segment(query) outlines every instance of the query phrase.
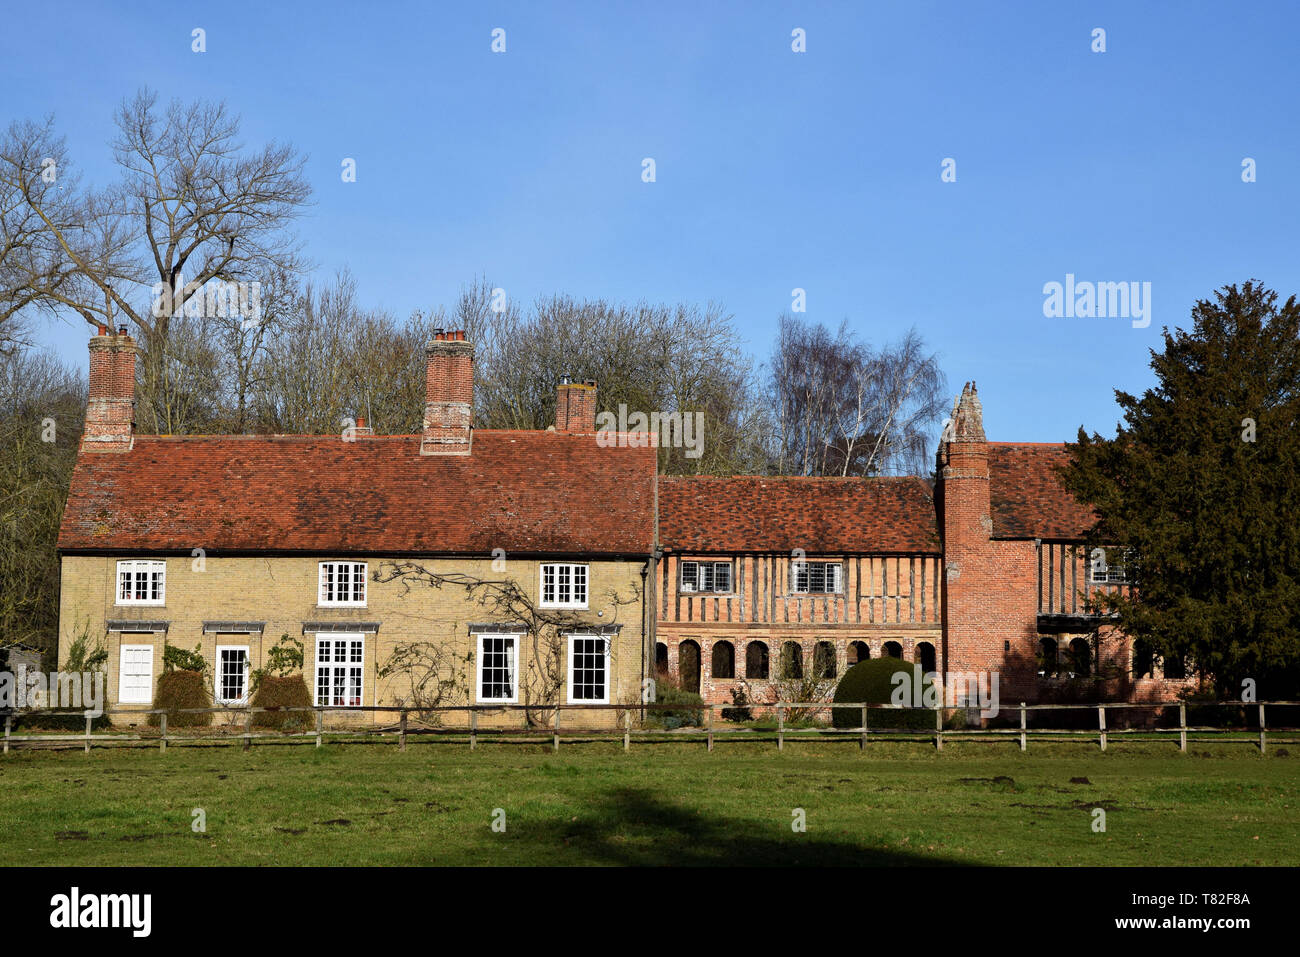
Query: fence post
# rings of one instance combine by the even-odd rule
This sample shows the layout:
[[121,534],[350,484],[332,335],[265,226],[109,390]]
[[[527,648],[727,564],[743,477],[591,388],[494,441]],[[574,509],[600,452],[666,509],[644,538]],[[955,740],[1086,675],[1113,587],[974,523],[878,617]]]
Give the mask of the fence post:
[[784,711],[782,705],[777,704],[778,730],[778,750],[783,750],[784,742]]
[[707,749],[710,753],[713,749],[714,739],[713,720],[714,722],[714,707],[711,703],[707,708]]
[[553,750],[558,752],[560,745],[560,720],[561,708],[557,701],[554,722],[554,727]]
[[943,747],[943,729],[942,725],[943,717],[943,710],[941,705],[936,707],[935,711],[936,717],[936,750],[941,751]]
[[1023,753],[1027,748],[1027,738],[1026,734],[1027,720],[1026,704],[1022,701],[1019,706],[1020,716],[1020,748]]
[[168,714],[164,710],[160,718],[160,729],[161,733],[160,744],[160,752],[165,753],[167,745],[167,726]]
[[1261,755],[1265,753],[1266,747],[1266,732],[1265,705],[1262,701],[1258,706],[1259,714],[1259,747]]
[[625,752],[630,751],[630,739],[631,711],[627,709],[624,714],[624,730],[623,743]]
[[91,750],[91,731],[93,719],[88,713],[85,718],[86,723],[85,740],[85,745],[84,747],[85,753],[89,754]]
[[10,750],[10,740],[12,715],[7,715],[5,716],[3,753],[8,754]]
[[477,721],[478,715],[476,706],[471,706],[470,717],[470,747],[471,751],[476,750],[477,738]]
[[861,706],[861,729],[860,750],[865,751],[867,745],[868,733],[867,729],[868,721],[868,708],[864,702]]
[[1106,727],[1105,705],[1099,705],[1098,708],[1100,739],[1100,749],[1105,752],[1107,743]]
[[1180,751],[1185,753],[1187,749],[1187,732],[1186,709],[1185,702],[1180,702],[1179,707],[1180,737]]
[[243,751],[249,751],[251,747],[251,740],[253,717],[254,711],[250,705],[247,710],[243,740]]
[[406,751],[406,738],[407,730],[408,712],[403,710],[400,715],[399,749],[402,753]]
[[322,744],[323,716],[323,711],[318,707],[316,710],[316,739],[315,744],[316,748],[320,748]]

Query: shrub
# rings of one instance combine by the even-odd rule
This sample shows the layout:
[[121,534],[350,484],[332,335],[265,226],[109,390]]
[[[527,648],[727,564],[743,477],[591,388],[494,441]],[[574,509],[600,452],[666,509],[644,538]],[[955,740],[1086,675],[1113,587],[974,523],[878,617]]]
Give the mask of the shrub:
[[[168,727],[191,727],[210,726],[212,722],[212,713],[190,714],[175,713],[175,709],[211,708],[212,703],[202,672],[188,670],[173,670],[160,675],[153,708],[168,710]],[[149,726],[160,726],[160,714],[150,714],[148,720]]]
[[[906,674],[910,683],[914,675],[913,665],[892,657],[884,657],[859,662],[847,670],[835,690],[834,701],[850,703],[889,704],[895,692],[894,674],[901,672]],[[936,724],[932,709],[873,709],[869,710],[868,727],[914,730],[933,730]],[[833,723],[835,728],[856,728],[861,726],[861,711],[849,708],[835,708],[833,712]],[[928,675],[923,678],[921,700],[925,700],[926,691],[934,682]],[[941,695],[941,690],[936,688],[934,694]]]
[[747,722],[753,719],[751,703],[744,686],[736,686],[731,689],[731,695],[733,707],[722,709],[721,715],[724,720],[734,722]]
[[[303,676],[298,674],[283,677],[263,675],[252,700],[252,705],[257,708],[286,708],[313,707],[313,701]],[[315,726],[313,712],[301,711],[273,711],[253,714],[253,726],[261,728],[269,728],[289,732],[307,730]]]
[[699,694],[684,690],[669,680],[658,679],[655,688],[655,704],[681,706],[680,709],[657,709],[647,712],[646,724],[660,725],[668,731],[684,726],[702,726],[703,720],[702,706],[704,701]]
[[296,675],[301,681],[304,662],[304,643],[300,640],[285,633],[266,654],[264,668],[253,671],[251,677],[251,688],[256,693],[262,681],[269,677],[285,678]]

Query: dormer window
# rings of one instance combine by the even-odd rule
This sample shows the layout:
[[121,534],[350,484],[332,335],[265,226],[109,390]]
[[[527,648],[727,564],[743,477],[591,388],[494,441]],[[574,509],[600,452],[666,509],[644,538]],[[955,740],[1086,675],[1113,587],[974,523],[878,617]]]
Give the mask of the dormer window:
[[681,565],[680,590],[684,593],[706,592],[717,593],[729,593],[733,591],[733,570],[731,562],[717,562],[683,561]]

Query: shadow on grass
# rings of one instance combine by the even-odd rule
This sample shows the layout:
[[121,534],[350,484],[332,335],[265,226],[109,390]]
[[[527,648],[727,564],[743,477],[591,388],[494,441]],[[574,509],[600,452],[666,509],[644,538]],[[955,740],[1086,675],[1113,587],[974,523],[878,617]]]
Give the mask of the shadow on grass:
[[533,864],[579,864],[649,866],[945,866],[969,863],[894,849],[868,848],[849,842],[818,836],[815,813],[805,834],[791,831],[792,816],[770,820],[722,816],[716,810],[705,813],[668,802],[660,794],[641,788],[622,788],[607,793],[573,820],[547,822],[541,825],[511,825],[511,838],[537,849]]

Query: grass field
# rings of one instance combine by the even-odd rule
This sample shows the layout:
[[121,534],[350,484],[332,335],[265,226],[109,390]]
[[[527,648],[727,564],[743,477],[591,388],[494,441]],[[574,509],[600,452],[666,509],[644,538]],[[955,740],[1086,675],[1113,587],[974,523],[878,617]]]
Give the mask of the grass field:
[[[401,754],[393,745],[260,746],[247,753],[231,746],[50,752],[14,752],[0,760],[0,863],[7,865],[466,865],[717,864],[1300,865],[1300,758],[1279,747],[1263,757],[1246,745],[1193,745],[1186,756],[1167,743],[1114,745],[1105,754],[1083,743],[1037,743],[1023,755],[1014,744],[958,743],[939,754],[925,744],[878,742],[862,753],[851,743],[746,744],[720,744],[712,754],[696,743],[637,744],[629,755],[612,743],[568,744],[556,755],[546,745],[485,744],[472,754],[462,745],[418,742]],[[191,830],[193,809],[206,812],[206,834]],[[1106,810],[1106,832],[1093,833],[1094,808]],[[795,808],[806,814],[806,832],[792,830]],[[505,832],[490,827],[497,808],[504,810]]]

